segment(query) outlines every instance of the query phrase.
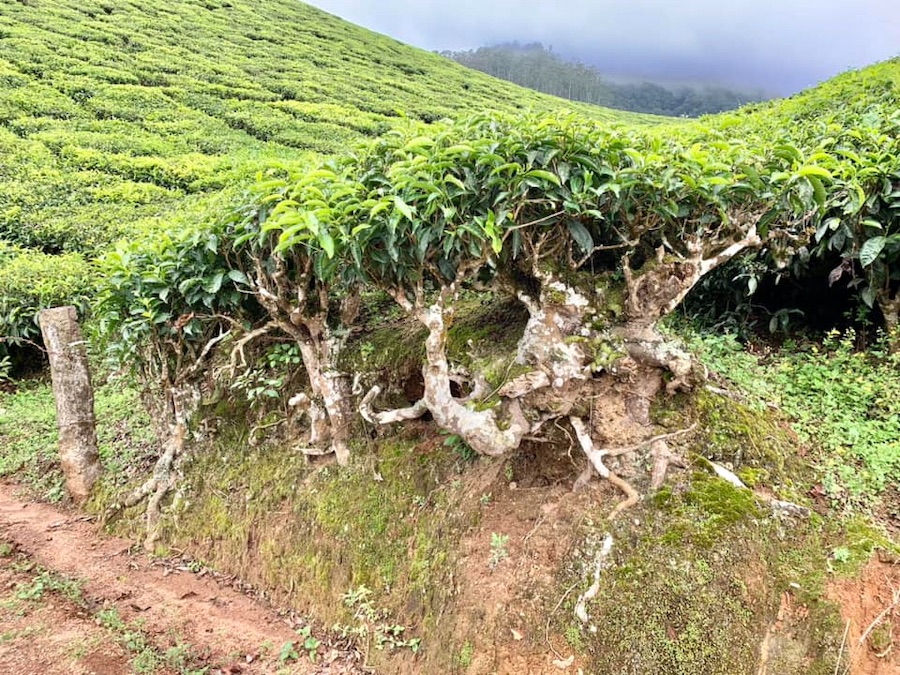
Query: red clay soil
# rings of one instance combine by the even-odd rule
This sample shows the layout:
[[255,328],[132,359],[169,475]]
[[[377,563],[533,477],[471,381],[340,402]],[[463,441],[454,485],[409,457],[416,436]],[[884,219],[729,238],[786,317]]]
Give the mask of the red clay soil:
[[[335,674],[364,672],[353,665],[351,656],[324,649],[316,666],[303,657],[288,668],[278,661],[279,651],[286,642],[299,640],[291,624],[273,610],[209,577],[157,564],[146,555],[132,553],[132,542],[102,535],[94,524],[76,514],[42,503],[26,502],[16,498],[13,485],[0,483],[0,539],[10,542],[42,567],[82,581],[84,595],[93,606],[115,608],[126,622],[139,620],[144,630],[162,650],[175,645],[173,639],[188,644],[212,666],[210,673],[253,675],[278,672]],[[12,672],[0,664],[0,674],[53,673],[36,662],[27,666],[21,663]]]
[[842,616],[848,627],[844,650],[850,660],[849,670],[840,675],[898,675],[900,671],[900,561],[875,558],[867,564],[857,578],[836,581],[828,587],[827,596],[840,605]]
[[16,567],[20,561],[13,558],[12,552],[4,551],[4,556],[0,557],[0,675],[120,675],[129,672],[130,653],[110,638],[106,630],[97,624],[86,611],[56,594],[42,593],[39,601],[19,598],[19,590],[33,581],[31,576]]

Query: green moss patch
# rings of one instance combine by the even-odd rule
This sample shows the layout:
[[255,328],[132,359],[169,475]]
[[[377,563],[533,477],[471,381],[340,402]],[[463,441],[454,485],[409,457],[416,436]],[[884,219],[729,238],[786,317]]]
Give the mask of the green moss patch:
[[[833,673],[839,647],[841,626],[837,609],[822,600],[828,559],[823,530],[819,522],[787,522],[766,513],[748,490],[737,489],[716,478],[699,473],[690,483],[660,492],[640,510],[619,521],[613,565],[602,575],[600,592],[589,605],[591,624],[582,627],[575,619],[565,620],[560,630],[574,646],[588,654],[595,673],[650,673],[730,675],[756,673],[761,651],[765,650],[771,665],[777,662],[778,673]],[[605,526],[598,518],[597,525],[587,522],[583,545],[570,572],[584,579],[591,564],[591,542],[600,542]],[[776,626],[776,617],[786,596],[803,609]]]
[[[386,610],[392,623],[406,627],[405,637],[422,636],[429,652],[419,658],[436,659],[452,633],[452,577],[462,532],[472,524],[478,508],[463,509],[458,457],[436,439],[415,432],[356,449],[353,467],[339,468],[332,464],[312,463],[289,447],[269,446],[248,448],[246,427],[222,422],[211,447],[195,453],[186,461],[173,503],[166,514],[163,540],[170,549],[184,550],[211,567],[229,571],[271,592],[273,598],[310,612],[324,624],[354,625],[353,617],[341,596],[362,586],[372,591],[373,606]],[[128,510],[114,525],[117,532],[139,534],[142,526],[141,508]],[[94,509],[112,501],[121,489],[108,485],[94,503]]]
[[730,398],[703,390],[695,398],[695,409],[703,437],[702,441],[703,455],[713,461],[726,462],[737,470],[750,469],[747,473],[752,476],[755,470],[758,481],[762,472],[767,472],[770,479],[776,480],[784,477],[786,459],[796,456],[797,439],[785,423],[779,420],[778,416],[771,411],[757,410]]

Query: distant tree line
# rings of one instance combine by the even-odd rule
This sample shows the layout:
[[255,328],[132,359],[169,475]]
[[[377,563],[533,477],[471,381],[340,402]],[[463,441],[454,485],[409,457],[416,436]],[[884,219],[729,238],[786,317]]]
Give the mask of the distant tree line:
[[695,117],[737,108],[744,104],[765,99],[761,93],[749,94],[715,86],[670,88],[649,82],[633,83],[615,83],[607,81],[596,68],[576,61],[568,61],[540,43],[521,44],[516,41],[467,51],[446,51],[441,54],[468,67],[531,89],[569,99],[623,110],[664,115]]

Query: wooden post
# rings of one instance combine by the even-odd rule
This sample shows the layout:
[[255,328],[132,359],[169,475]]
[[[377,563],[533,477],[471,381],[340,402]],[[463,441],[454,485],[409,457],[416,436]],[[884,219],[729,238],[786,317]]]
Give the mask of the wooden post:
[[42,310],[39,315],[39,321],[50,362],[53,391],[56,405],[61,465],[65,476],[67,490],[74,502],[81,504],[87,500],[91,489],[101,472],[95,426],[94,402],[85,346],[78,323],[76,308],[69,306]]

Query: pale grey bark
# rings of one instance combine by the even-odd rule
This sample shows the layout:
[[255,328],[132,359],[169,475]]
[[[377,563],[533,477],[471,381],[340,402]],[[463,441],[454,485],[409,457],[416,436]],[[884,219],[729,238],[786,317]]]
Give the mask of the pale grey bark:
[[92,487],[102,472],[99,456],[95,425],[94,400],[84,341],[79,327],[75,307],[68,306],[42,310],[39,317],[44,343],[49,357],[53,390],[56,405],[60,459],[67,490],[73,501],[80,504],[88,499]]
[[[353,399],[348,377],[337,368],[338,358],[346,340],[346,331],[333,330],[328,323],[329,307],[333,300],[326,286],[320,285],[316,291],[317,310],[312,311],[308,291],[313,274],[311,258],[292,278],[288,273],[283,259],[277,257],[275,273],[267,273],[261,260],[256,260],[256,276],[254,286],[257,297],[275,324],[295,340],[301,352],[303,364],[308,376],[312,402],[325,412],[327,419],[327,429],[322,419],[311,416],[311,421],[319,426],[311,428],[310,433],[316,444],[329,449],[340,465],[348,465],[350,458],[349,444],[355,416],[352,406]],[[359,289],[354,287],[344,297],[340,306],[341,326],[351,326],[360,308]]]
[[517,352],[517,362],[536,366],[548,376],[549,383],[555,388],[560,388],[570,381],[587,379],[590,375],[589,361],[580,342],[571,337],[589,338],[590,332],[587,326],[587,318],[595,311],[587,297],[576,289],[549,275],[540,274],[541,290],[537,300],[520,291],[516,295],[529,312],[529,318],[519,342]]
[[510,401],[508,408],[508,419],[502,423],[497,419],[497,409],[474,410],[451,394],[451,376],[447,354],[447,327],[453,311],[441,298],[438,302],[418,312],[418,319],[429,329],[426,341],[426,362],[423,371],[425,389],[424,398],[425,404],[439,426],[459,436],[474,450],[480,454],[491,456],[498,456],[517,448],[523,437],[530,431],[530,425],[526,419],[517,400]]
[[152,476],[130,494],[119,504],[113,505],[106,517],[108,521],[123,509],[132,507],[147,499],[145,549],[151,552],[160,535],[160,528],[162,500],[176,485],[188,438],[190,421],[198,409],[201,398],[199,387],[193,384],[170,385],[165,393],[164,418],[157,421],[160,427],[167,429],[167,436],[162,448],[162,452],[155,465]]
[[427,410],[438,426],[458,436],[477,453],[489,456],[498,456],[517,448],[531,427],[522,410],[519,401],[511,399],[505,407],[505,416],[501,419],[498,415],[501,411],[500,406],[479,411],[470,405],[485,386],[476,382],[473,393],[469,397],[457,398],[452,393],[451,383],[459,380],[458,375],[452,372],[447,354],[448,329],[453,317],[453,305],[456,298],[456,285],[444,288],[431,304],[426,304],[423,293],[418,292],[415,304],[399,292],[394,293],[395,299],[405,310],[416,317],[428,330],[425,346],[426,357],[423,368],[424,394],[422,399],[411,407],[393,411],[377,412],[372,410],[371,403],[381,390],[375,387],[363,399],[360,411],[365,420],[375,423],[387,424],[419,417]]

